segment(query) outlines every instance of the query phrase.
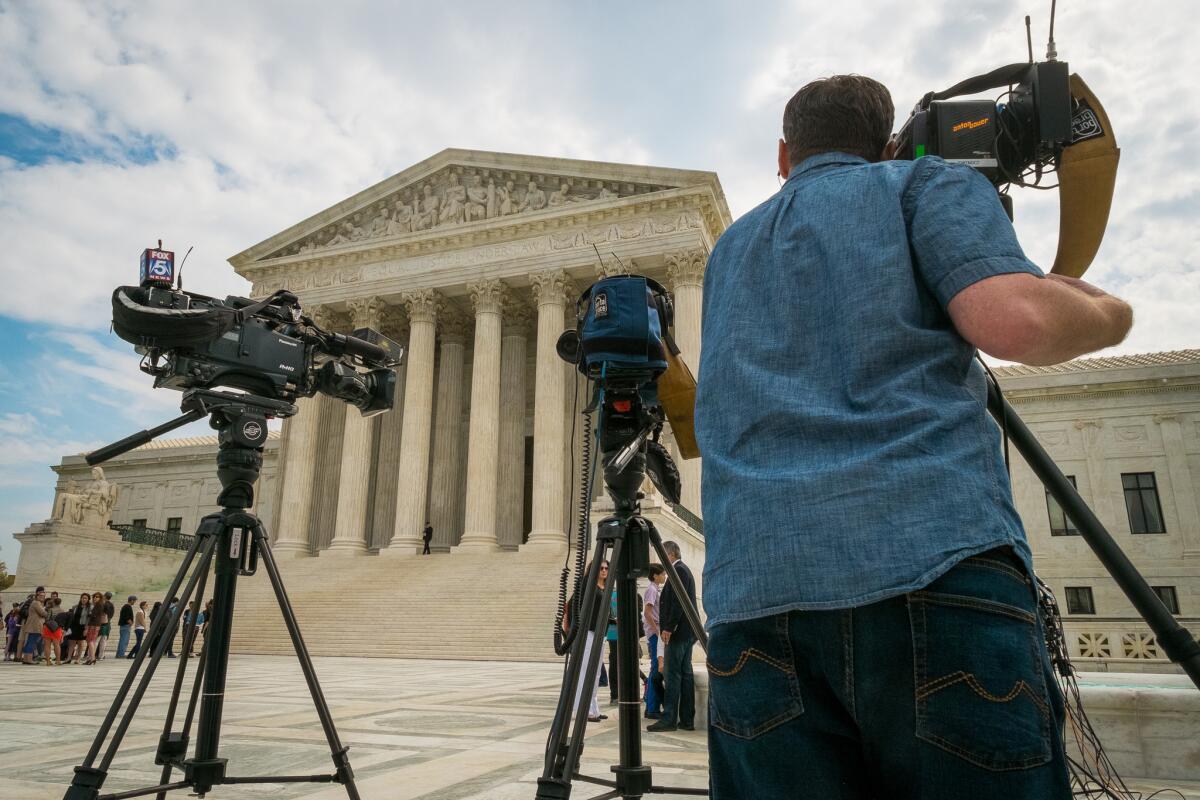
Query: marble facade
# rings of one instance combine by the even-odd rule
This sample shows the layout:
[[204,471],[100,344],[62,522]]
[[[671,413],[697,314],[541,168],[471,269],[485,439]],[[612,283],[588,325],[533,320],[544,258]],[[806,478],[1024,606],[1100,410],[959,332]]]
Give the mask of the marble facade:
[[[288,556],[410,555],[420,551],[425,522],[432,524],[436,551],[564,548],[570,516],[571,468],[582,431],[574,425],[575,373],[556,356],[554,344],[569,322],[577,293],[601,275],[637,272],[662,280],[676,294],[678,341],[692,369],[698,366],[703,267],[712,244],[731,220],[720,185],[713,173],[448,149],[230,258],[257,298],[278,289],[293,291],[321,324],[342,332],[371,326],[406,346],[396,410],[371,420],[327,397],[313,398],[284,426],[275,550]],[[699,515],[699,465],[684,463],[685,506]]]

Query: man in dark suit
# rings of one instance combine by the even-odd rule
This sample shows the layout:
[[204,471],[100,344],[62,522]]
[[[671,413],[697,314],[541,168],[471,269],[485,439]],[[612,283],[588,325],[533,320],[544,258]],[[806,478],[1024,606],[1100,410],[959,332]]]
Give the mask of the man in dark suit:
[[[647,731],[694,730],[695,706],[695,691],[692,664],[692,651],[696,638],[684,614],[680,599],[668,580],[662,591],[660,602],[660,636],[665,645],[665,692],[662,715],[659,721],[647,727]],[[689,568],[682,563],[680,549],[674,541],[663,542],[663,548],[683,584],[688,601],[695,607],[696,599],[694,578]]]
[[423,541],[424,545],[422,554],[424,555],[431,554],[430,546],[433,536],[433,529],[430,523],[427,522],[423,532]]

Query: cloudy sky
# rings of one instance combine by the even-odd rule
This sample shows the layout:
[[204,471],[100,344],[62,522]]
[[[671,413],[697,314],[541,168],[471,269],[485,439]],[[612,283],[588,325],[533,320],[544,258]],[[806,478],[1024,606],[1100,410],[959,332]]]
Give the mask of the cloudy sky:
[[[189,289],[215,294],[248,290],[225,261],[230,255],[448,146],[717,171],[736,218],[777,189],[774,157],[783,103],[811,78],[842,72],[870,74],[891,87],[900,123],[921,93],[1026,56],[1022,16],[1033,14],[1035,52],[1044,53],[1049,0],[969,0],[755,3],[711,2],[338,3],[0,0],[0,505],[0,558],[15,568],[18,547],[9,535],[48,515],[53,475],[47,465],[177,414],[177,393],[151,390],[130,348],[108,332],[110,289],[135,280],[139,250],[159,239],[180,253],[194,246],[185,275]],[[1200,133],[1200,58],[1194,44],[1195,8],[1191,0],[1062,0],[1056,28],[1059,52],[1105,101],[1123,148],[1113,223],[1089,278],[1134,303],[1136,329],[1118,353],[1200,347],[1200,257],[1197,252],[1200,188],[1195,152]],[[1048,266],[1055,250],[1057,215],[1054,194],[1027,191],[1017,195],[1017,229],[1030,257]]]

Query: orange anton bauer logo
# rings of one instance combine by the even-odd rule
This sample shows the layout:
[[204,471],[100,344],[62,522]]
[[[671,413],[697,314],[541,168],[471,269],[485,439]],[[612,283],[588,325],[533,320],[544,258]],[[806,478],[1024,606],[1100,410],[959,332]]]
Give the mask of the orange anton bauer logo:
[[989,119],[987,117],[974,121],[965,121],[954,125],[951,129],[952,132],[959,132],[963,130],[970,130],[984,126],[988,123]]

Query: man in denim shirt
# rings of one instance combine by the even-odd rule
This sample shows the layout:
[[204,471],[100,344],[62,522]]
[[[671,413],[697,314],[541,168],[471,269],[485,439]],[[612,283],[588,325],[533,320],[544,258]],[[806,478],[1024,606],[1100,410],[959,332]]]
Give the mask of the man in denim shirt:
[[999,432],[986,413],[984,374],[973,360],[977,348],[998,358],[1032,364],[1056,363],[1121,341],[1132,321],[1128,305],[1081,281],[1045,274],[1025,257],[993,188],[977,171],[933,158],[893,162],[893,107],[887,89],[866,77],[840,76],[808,84],[788,102],[779,152],[780,192],[730,226],[712,251],[705,280],[704,337],[696,411],[697,434],[705,462],[703,496],[707,545],[704,602],[710,628],[710,768],[712,797],[924,798],[1068,798],[1069,790],[1062,746],[1062,705],[1038,623],[1029,551],[1001,456]]

